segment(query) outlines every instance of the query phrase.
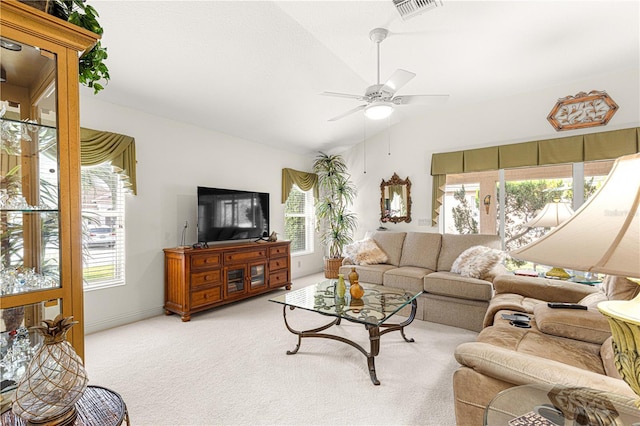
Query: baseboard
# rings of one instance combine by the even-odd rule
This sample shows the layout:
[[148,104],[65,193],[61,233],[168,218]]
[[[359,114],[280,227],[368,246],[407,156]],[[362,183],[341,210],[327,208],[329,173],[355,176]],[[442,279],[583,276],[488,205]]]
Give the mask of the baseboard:
[[85,322],[84,327],[85,331],[85,335],[124,325],[149,318],[155,316],[161,315],[165,312],[162,307],[158,307],[142,311],[132,312],[124,315],[120,315],[108,318],[105,318],[99,321],[93,322]]

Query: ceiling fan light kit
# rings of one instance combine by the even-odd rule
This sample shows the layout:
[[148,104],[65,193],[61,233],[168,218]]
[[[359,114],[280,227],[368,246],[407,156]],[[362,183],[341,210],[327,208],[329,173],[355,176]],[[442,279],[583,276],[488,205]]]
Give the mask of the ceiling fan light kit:
[[421,14],[438,6],[442,6],[442,1],[434,0],[392,0],[395,6],[402,19],[405,21],[411,18]]
[[364,109],[364,113],[366,117],[372,120],[378,120],[386,118],[390,116],[393,112],[393,104],[389,102],[381,101],[380,102],[376,102],[369,105]]

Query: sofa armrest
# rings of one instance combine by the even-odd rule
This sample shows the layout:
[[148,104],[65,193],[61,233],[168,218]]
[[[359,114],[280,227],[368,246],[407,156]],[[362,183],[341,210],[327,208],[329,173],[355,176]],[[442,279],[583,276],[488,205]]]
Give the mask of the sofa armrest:
[[611,336],[611,329],[608,321],[604,315],[594,308],[590,308],[587,310],[563,309],[557,309],[549,308],[545,303],[534,306],[533,311],[538,329],[546,334],[594,343],[601,344]]
[[512,293],[536,299],[553,302],[563,302],[576,303],[589,294],[599,291],[598,288],[578,283],[569,282],[560,280],[554,280],[542,278],[519,276],[508,274],[504,274],[496,277],[493,282],[495,294]]
[[468,342],[458,346],[455,351],[455,358],[462,365],[472,369],[481,374],[515,385],[521,385],[542,383],[547,384],[557,384],[572,387],[586,387],[608,391],[637,398],[632,389],[622,380],[555,361],[529,354],[523,353],[481,342]]

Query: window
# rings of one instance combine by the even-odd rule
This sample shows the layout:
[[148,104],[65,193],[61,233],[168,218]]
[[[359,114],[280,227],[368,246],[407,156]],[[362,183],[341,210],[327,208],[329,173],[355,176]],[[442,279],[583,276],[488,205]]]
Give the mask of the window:
[[313,252],[314,220],[314,206],[312,190],[306,191],[302,191],[294,184],[285,204],[285,209],[284,238],[291,241],[291,255],[307,254]]
[[82,192],[83,248],[83,277],[85,289],[98,288],[124,284],[125,273],[124,232],[124,190],[119,175],[113,171],[110,163],[103,163],[96,166],[82,166],[81,172]]
[[[446,175],[446,182],[441,214],[444,232],[460,234],[475,233],[503,235],[503,247],[508,251],[521,247],[541,237],[552,229],[543,227],[531,228],[524,225],[532,219],[550,202],[568,202],[576,209],[584,200],[588,200],[603,183],[613,164],[613,160],[592,162],[506,169],[502,171],[492,171]],[[511,269],[521,269],[523,262],[511,261],[507,266]],[[501,183],[504,188],[504,197],[500,193]],[[504,198],[504,207],[499,203]]]

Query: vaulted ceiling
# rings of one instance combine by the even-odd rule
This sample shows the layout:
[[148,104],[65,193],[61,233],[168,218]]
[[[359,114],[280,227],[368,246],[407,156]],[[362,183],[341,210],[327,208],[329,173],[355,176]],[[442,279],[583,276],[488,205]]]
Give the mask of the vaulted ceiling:
[[111,79],[105,90],[97,95],[102,100],[273,146],[303,153],[352,145],[389,125],[388,121],[366,123],[362,111],[330,123],[329,119],[363,103],[358,100],[321,96],[324,90],[362,95],[366,87],[377,82],[376,45],[369,38],[369,31],[380,26],[389,30],[389,36],[380,46],[380,78],[383,83],[398,67],[418,74],[398,94],[450,94],[446,105],[398,107],[392,116],[392,124],[439,109],[526,93],[624,69],[638,68],[640,51],[639,1],[465,1],[445,0],[443,5],[403,22],[391,0],[367,1],[209,1],[89,0],[99,12],[104,31],[103,44],[108,48]]

